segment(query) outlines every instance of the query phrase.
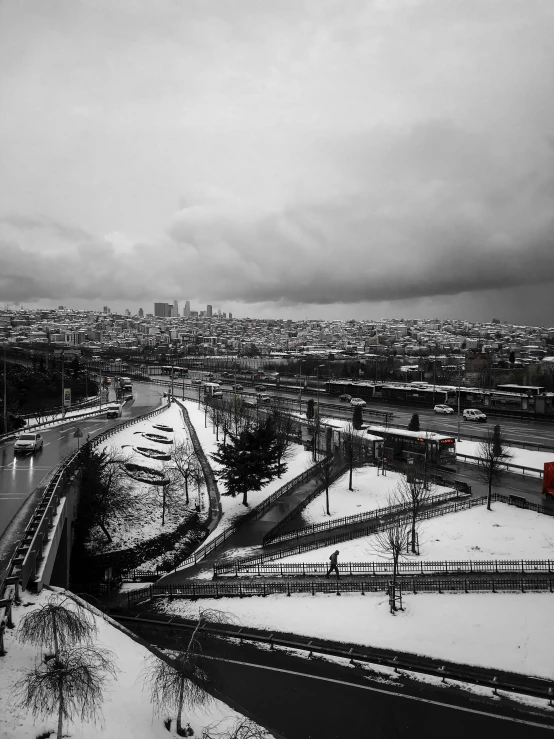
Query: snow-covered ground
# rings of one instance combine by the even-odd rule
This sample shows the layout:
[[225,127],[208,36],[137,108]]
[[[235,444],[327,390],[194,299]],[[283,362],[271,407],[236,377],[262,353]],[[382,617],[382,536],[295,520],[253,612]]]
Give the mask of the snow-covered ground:
[[[405,610],[392,617],[389,611],[388,598],[385,594],[343,594],[340,598],[333,594],[303,595],[276,595],[263,598],[219,598],[217,608],[229,614],[245,628],[253,627],[404,651],[462,663],[490,667],[554,679],[554,642],[546,638],[551,620],[554,596],[549,593],[528,594],[470,594],[466,595],[406,594],[404,601]],[[185,600],[161,601],[158,607],[167,613],[189,614],[192,609],[209,607],[213,600],[200,600],[192,604]]]
[[[420,558],[433,561],[509,559],[554,559],[554,518],[501,503],[494,503],[492,512],[487,511],[485,505],[423,521],[420,525]],[[327,562],[330,554],[338,548],[340,552],[339,562],[369,562],[383,559],[374,536],[366,536],[334,546],[311,550],[304,553],[283,558],[284,562]],[[410,555],[409,562],[419,557]]]
[[[348,490],[349,478],[348,471],[329,487],[330,517],[326,512],[326,500],[324,491],[313,500],[301,511],[302,524],[310,524],[356,514],[389,506],[389,498],[393,494],[399,482],[406,479],[403,474],[389,470],[384,477],[376,466],[366,466],[353,470],[353,491]],[[448,488],[435,486],[432,491],[432,495],[437,495],[447,492]]]
[[[259,504],[294,477],[300,474],[313,464],[311,452],[307,452],[301,445],[293,444],[290,451],[290,457],[286,460],[287,470],[280,478],[275,478],[259,491],[249,491],[248,496],[248,502],[250,508]],[[203,408],[198,408],[198,404],[192,401],[184,401],[191,421],[194,427],[201,445],[215,473],[221,468],[210,456],[217,451],[216,435],[208,417],[206,428]],[[222,516],[218,525],[203,543],[203,545],[208,543],[232,523],[234,519],[248,511],[242,504],[242,496],[232,497],[224,494],[224,485],[219,481],[218,486],[221,494]]]
[[[542,471],[545,463],[554,461],[554,454],[550,452],[535,451],[516,447],[506,447],[506,449],[512,456],[508,463],[536,469]],[[479,456],[479,451],[480,441],[462,441],[456,443],[457,453],[477,457]]]
[[[127,548],[171,530],[181,523],[187,512],[200,500],[203,511],[207,512],[208,504],[205,487],[201,488],[200,496],[194,487],[190,491],[190,502],[187,507],[184,495],[174,495],[166,500],[165,522],[162,527],[162,487],[139,482],[129,478],[131,491],[136,503],[132,517],[110,521],[109,530],[114,540],[109,546],[100,530],[94,530],[94,539],[104,547],[104,551]],[[164,463],[133,451],[133,447],[141,446],[168,453],[174,447],[144,437],[142,433],[152,433],[164,436],[176,443],[189,437],[179,408],[175,403],[154,417],[130,426],[111,436],[99,449],[112,449],[130,462],[161,471]],[[163,432],[153,427],[158,424],[162,424],[173,428],[173,432]],[[163,560],[163,555],[145,564],[154,566]]]
[[[152,653],[100,616],[94,616],[99,632],[95,642],[100,646],[106,647],[114,652],[118,671],[116,679],[108,678],[101,705],[103,720],[97,725],[90,723],[64,723],[63,735],[87,739],[165,739],[170,736],[163,723],[164,716],[154,716],[148,693],[144,691],[140,675],[146,660]],[[57,721],[57,713],[46,719],[34,721],[28,708],[16,708],[11,693],[12,686],[22,675],[22,670],[34,668],[39,652],[36,647],[16,641],[16,632],[8,629],[5,636],[7,655],[2,658],[2,668],[0,672],[0,739],[33,739],[49,730],[55,733]],[[183,711],[183,725],[190,723],[197,737],[201,736],[203,728],[223,719],[231,723],[242,717],[222,701],[215,700],[203,708]],[[39,604],[45,603],[51,593],[44,589],[39,596],[24,593],[24,605],[14,609],[14,619],[17,625],[21,618]]]

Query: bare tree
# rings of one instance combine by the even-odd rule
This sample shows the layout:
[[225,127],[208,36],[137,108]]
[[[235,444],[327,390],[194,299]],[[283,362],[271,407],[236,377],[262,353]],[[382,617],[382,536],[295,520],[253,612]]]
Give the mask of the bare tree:
[[244,717],[235,720],[229,725],[228,719],[223,719],[216,723],[206,726],[203,730],[202,739],[266,739],[272,735],[264,728],[251,720]]
[[492,491],[493,485],[498,483],[505,468],[506,463],[513,457],[504,445],[504,440],[501,433],[501,427],[497,424],[492,432],[489,430],[485,439],[479,444],[477,469],[479,477],[488,485],[487,506],[487,510],[491,511]]
[[[376,549],[380,552],[382,556],[392,559],[393,569],[391,586],[392,590],[391,607],[391,611],[396,611],[396,587],[398,575],[398,567],[400,559],[407,554],[412,528],[410,519],[403,516],[399,516],[393,520],[385,530],[377,532],[375,536]],[[388,502],[390,506],[395,505],[395,501],[392,497]]]
[[153,656],[148,657],[141,675],[144,682],[144,686],[150,694],[155,714],[172,713],[176,716],[177,735],[183,735],[182,722],[183,707],[194,708],[209,703],[213,698],[207,691],[210,684],[208,676],[198,663],[202,650],[199,634],[202,628],[208,623],[218,623],[229,622],[230,616],[221,611],[213,609],[201,610],[194,629],[183,650],[173,654],[171,660],[165,661]]
[[365,460],[366,451],[362,436],[353,428],[352,424],[349,424],[341,434],[341,440],[340,453],[344,460],[348,464],[349,472],[349,490],[353,490],[352,482],[353,480],[353,471],[354,467],[362,465]]
[[47,603],[40,605],[25,615],[21,621],[17,633],[18,640],[24,643],[30,643],[43,648],[54,650],[54,658],[59,661],[60,650],[69,648],[81,641],[90,642],[91,638],[97,633],[97,628],[94,620],[89,611],[69,597],[61,594],[55,593],[50,596]]
[[201,472],[200,464],[193,445],[189,438],[174,444],[170,463],[164,466],[164,472],[174,484],[184,483],[185,489],[186,503],[189,504],[189,483],[196,480],[200,469]]
[[281,399],[278,398],[274,400],[271,413],[271,417],[275,434],[275,451],[277,466],[277,477],[281,477],[283,471],[285,466],[283,463],[290,458],[294,441],[294,424],[291,416],[283,411]]
[[416,534],[417,524],[421,511],[428,503],[434,492],[434,486],[428,485],[425,464],[423,460],[412,459],[412,464],[408,466],[407,476],[398,482],[394,494],[394,499],[397,504],[403,505],[409,510],[411,519],[411,533],[410,540],[412,553],[418,553],[417,546],[417,538]]
[[44,718],[58,712],[57,739],[62,739],[63,722],[77,718],[80,722],[95,721],[101,714],[102,689],[108,676],[115,677],[117,672],[112,651],[90,644],[60,649],[58,656],[46,659],[31,669],[25,670],[23,675],[14,685],[13,691],[18,707],[30,711],[34,717]]

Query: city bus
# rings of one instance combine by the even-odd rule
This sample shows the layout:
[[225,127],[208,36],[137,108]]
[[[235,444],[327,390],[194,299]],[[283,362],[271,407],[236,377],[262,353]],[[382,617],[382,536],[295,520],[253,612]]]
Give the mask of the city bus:
[[403,429],[397,429],[374,425],[369,425],[365,431],[369,434],[379,436],[384,439],[385,453],[390,454],[392,458],[406,459],[411,454],[422,454],[430,464],[442,465],[456,462],[456,441],[453,437],[427,431],[410,431]]

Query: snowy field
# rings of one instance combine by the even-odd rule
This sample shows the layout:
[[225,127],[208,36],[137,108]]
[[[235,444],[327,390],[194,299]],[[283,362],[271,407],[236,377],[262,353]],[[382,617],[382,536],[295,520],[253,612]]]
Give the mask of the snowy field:
[[[485,505],[431,519],[420,524],[420,558],[433,561],[455,560],[520,559],[554,559],[554,518],[501,503],[494,503],[492,512],[488,512]],[[330,554],[338,548],[340,552],[339,562],[364,562],[379,561],[383,556],[376,545],[375,536],[366,536],[334,546],[311,550],[304,553],[283,558],[283,562],[327,562]],[[403,561],[418,560],[416,554]]]
[[[63,725],[63,735],[82,739],[165,739],[170,736],[163,723],[164,716],[154,717],[148,693],[144,692],[140,675],[146,660],[151,653],[101,617],[94,616],[99,632],[96,643],[115,652],[118,671],[116,679],[109,678],[103,695],[102,706],[103,720],[98,724],[76,722]],[[0,672],[0,739],[33,739],[47,731],[56,732],[57,714],[43,720],[37,719],[36,724],[27,708],[16,709],[11,694],[12,684],[21,677],[21,670],[33,668],[39,652],[35,647],[17,642],[15,630],[7,630],[5,636],[7,655],[2,658],[2,668]],[[242,717],[223,702],[215,700],[205,707],[190,712],[186,707],[183,713],[183,725],[190,723],[196,737],[201,736],[203,727],[222,720],[232,723]],[[45,603],[51,593],[45,589],[38,597],[24,592],[24,605],[13,610],[16,624],[38,604]]]
[[[353,471],[353,491],[348,490],[349,478],[348,471],[329,488],[330,516],[326,514],[326,503],[324,491],[312,501],[308,505],[301,513],[302,525],[317,523],[385,507],[389,505],[389,497],[393,494],[399,482],[405,479],[405,475],[389,470],[383,477],[377,467],[373,466],[362,467]],[[449,488],[435,486],[430,494],[435,495],[447,492]]]
[[[554,461],[554,454],[547,452],[536,451],[514,447],[505,447],[512,456],[508,463],[533,468],[539,470],[543,470],[545,463]],[[464,441],[456,442],[456,448],[458,453],[476,457],[479,456],[479,450],[480,442],[476,441]]]
[[[287,469],[280,478],[275,478],[259,491],[249,491],[248,496],[249,508],[259,504],[294,477],[300,474],[313,464],[311,453],[304,450],[301,445],[292,444],[290,456],[286,461]],[[200,443],[215,473],[221,468],[210,456],[217,451],[216,436],[208,417],[206,428],[203,408],[198,408],[198,404],[192,401],[185,401],[185,406],[198,437]],[[218,481],[218,485],[221,494],[222,516],[218,525],[205,541],[203,545],[215,538],[239,516],[245,513],[247,509],[242,504],[242,496],[233,497],[225,495],[223,483]]]
[[[550,625],[554,597],[551,593],[528,594],[471,594],[465,595],[407,594],[404,599],[405,610],[392,617],[386,594],[365,594],[319,595],[302,594],[291,597],[275,595],[264,598],[219,598],[217,607],[233,616],[244,628],[253,627],[409,652],[466,664],[491,667],[554,679],[554,643],[545,637]],[[213,600],[198,600],[193,605],[184,600],[162,601],[157,607],[167,613],[187,615],[199,608],[209,607]]]
[[[157,536],[162,533],[173,530],[183,519],[187,512],[200,500],[203,510],[207,512],[208,504],[204,487],[200,492],[200,498],[196,489],[191,487],[190,494],[190,504],[187,506],[184,494],[167,500],[164,526],[162,526],[162,487],[139,482],[129,478],[131,493],[135,500],[133,516],[111,521],[108,529],[114,540],[111,544],[107,543],[104,534],[98,530],[94,531],[94,541],[102,546],[104,551],[126,548]],[[112,450],[130,462],[161,471],[164,463],[133,451],[133,447],[142,446],[167,453],[172,450],[172,445],[158,443],[144,437],[142,433],[153,433],[162,435],[177,443],[188,438],[179,406],[173,404],[161,413],[151,418],[128,427],[110,437],[104,444],[99,445],[98,449]],[[162,432],[153,427],[158,424],[162,424],[173,428],[173,432]],[[162,560],[163,556],[146,564],[154,566]]]

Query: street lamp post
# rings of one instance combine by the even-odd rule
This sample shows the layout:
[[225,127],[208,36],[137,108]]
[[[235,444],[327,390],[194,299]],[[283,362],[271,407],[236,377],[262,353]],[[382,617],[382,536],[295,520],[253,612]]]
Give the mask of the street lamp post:
[[461,441],[460,414],[460,389],[461,377],[459,374],[458,379],[458,395],[457,402],[458,400],[457,407],[457,441],[459,442]]
[[61,379],[62,399],[62,403],[61,401],[62,409],[62,414],[64,414],[65,410],[64,383],[65,385],[64,376],[64,352],[63,349],[61,353],[62,369]]
[[302,411],[302,371],[301,373],[302,368],[301,365],[306,361],[304,360],[299,360],[299,412],[301,415]]
[[4,371],[3,386],[3,433],[8,433],[7,422],[8,415],[7,412],[7,371],[6,348],[6,344],[3,344],[3,367]]

